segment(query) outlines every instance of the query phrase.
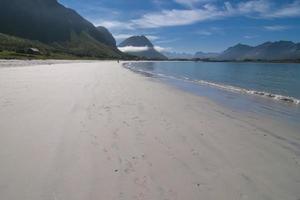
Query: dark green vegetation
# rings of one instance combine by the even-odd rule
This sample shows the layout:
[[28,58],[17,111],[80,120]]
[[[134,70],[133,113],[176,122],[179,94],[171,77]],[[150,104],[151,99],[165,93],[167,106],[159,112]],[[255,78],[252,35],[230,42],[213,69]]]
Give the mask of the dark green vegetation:
[[[66,8],[57,2],[57,0],[0,0],[0,7],[0,39],[0,58],[69,58],[67,59],[76,58],[107,59],[129,59],[134,57],[124,54],[117,49],[115,40],[108,30],[103,27],[96,28],[95,26],[83,18],[72,9]],[[36,48],[40,51],[40,55],[23,53],[29,48]]]
[[[16,37],[3,34],[0,33],[0,59],[55,59],[77,59],[81,58],[90,59],[90,57],[80,57],[70,53],[68,53],[68,50],[58,49],[49,45],[42,43],[38,41],[29,40]],[[39,50],[39,53],[37,54],[27,51],[31,48],[35,48]]]
[[147,50],[141,51],[137,51],[133,52],[133,51],[128,52],[128,54],[129,54],[140,57],[145,59],[158,60],[164,60],[168,59],[166,56],[159,52],[154,48],[154,46],[147,37],[142,35],[143,36],[133,36],[128,38],[122,42],[117,46],[122,47],[147,47]]

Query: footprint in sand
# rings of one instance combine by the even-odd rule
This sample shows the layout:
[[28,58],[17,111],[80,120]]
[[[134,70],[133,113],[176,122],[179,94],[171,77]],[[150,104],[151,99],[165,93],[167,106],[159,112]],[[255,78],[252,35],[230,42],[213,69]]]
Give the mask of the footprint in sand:
[[198,153],[195,149],[191,149],[192,155],[195,156],[199,156],[199,151]]
[[141,155],[141,156],[144,161],[146,159],[146,155],[144,154]]
[[119,133],[118,135],[119,129],[115,129],[117,130],[113,131],[113,136],[116,140],[119,136]]
[[[300,166],[300,159],[296,157],[293,158],[296,164]],[[300,200],[300,199],[299,198],[299,200]]]
[[119,148],[118,144],[114,142],[114,143],[111,144],[111,148],[117,150],[119,150]]
[[108,150],[105,148],[103,148],[103,152],[106,153],[108,153]]
[[111,107],[107,106],[103,106],[102,108],[107,112],[110,112],[111,111]]
[[137,116],[133,117],[132,116],[132,120],[138,120],[140,118]]
[[142,142],[145,135],[143,132],[139,131],[138,132],[136,135],[136,139],[140,142]]
[[130,127],[129,123],[125,121],[123,121],[123,125],[124,124],[128,127]]
[[4,106],[2,107],[12,106],[13,104],[11,101],[7,100],[5,101],[4,101],[2,105]]
[[147,188],[147,178],[148,177],[144,176],[141,178],[138,177],[134,178],[134,183],[139,186],[145,188]]
[[99,143],[98,143],[94,141],[92,141],[91,144],[95,146],[99,146]]
[[138,195],[134,195],[133,198],[137,200],[144,200],[146,197],[144,193],[142,192],[141,191]]
[[125,167],[124,171],[127,175],[128,174],[135,172],[135,170],[133,164],[129,161],[127,161]]
[[172,189],[170,189],[169,188],[168,193],[172,200],[177,200],[178,199],[178,195],[177,192]]
[[240,194],[240,198],[241,200],[245,200],[248,199],[248,196],[244,194]]

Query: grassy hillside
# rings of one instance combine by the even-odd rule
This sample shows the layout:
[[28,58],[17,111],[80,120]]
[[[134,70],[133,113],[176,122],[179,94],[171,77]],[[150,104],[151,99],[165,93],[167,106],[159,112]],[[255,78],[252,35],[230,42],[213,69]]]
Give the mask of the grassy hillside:
[[82,32],[86,32],[98,41],[108,46],[116,47],[116,43],[113,37],[109,37],[101,32],[91,23],[78,14],[76,11],[65,7],[55,0],[0,0],[0,32],[6,34],[28,39],[33,40],[37,40],[49,44],[55,42],[61,42],[70,41],[71,33],[81,34]]
[[[72,34],[71,41],[66,42],[62,44],[61,43],[45,44],[38,41],[34,41],[17,37],[7,35],[0,33],[0,59],[59,59],[133,59],[134,57],[121,53],[117,48],[109,47],[99,42],[91,37],[87,33],[83,33],[78,36],[77,34]],[[29,48],[36,48],[40,51],[40,55],[28,54],[25,50]]]
[[[65,7],[55,0],[0,0],[0,58],[17,58],[22,57],[37,58],[74,58],[105,59],[128,59],[132,58],[117,49],[115,40],[109,31],[103,27],[96,28],[94,25],[82,17],[75,11]],[[39,50],[38,54],[28,54],[29,48],[36,48]]]

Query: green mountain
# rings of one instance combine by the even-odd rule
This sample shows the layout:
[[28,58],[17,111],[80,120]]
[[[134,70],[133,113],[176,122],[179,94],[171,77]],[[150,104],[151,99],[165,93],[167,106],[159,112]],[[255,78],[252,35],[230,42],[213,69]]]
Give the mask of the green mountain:
[[[105,27],[100,28],[96,28],[93,24],[86,20],[73,10],[65,7],[55,0],[0,0],[0,33],[42,43],[50,47],[48,51],[54,50],[75,56],[84,57],[107,58],[117,58],[126,57],[126,55],[119,51],[116,46],[116,41]],[[35,44],[33,47],[37,47]]]
[[133,36],[125,40],[118,45],[121,50],[123,49],[123,51],[131,55],[137,56],[142,58],[151,59],[164,60],[168,59],[166,56],[156,50],[154,46],[147,37],[142,35],[143,36]]
[[114,48],[116,45],[116,41],[115,39],[108,29],[102,26],[98,26],[97,29],[102,35],[103,38],[108,42],[112,44],[113,44]]

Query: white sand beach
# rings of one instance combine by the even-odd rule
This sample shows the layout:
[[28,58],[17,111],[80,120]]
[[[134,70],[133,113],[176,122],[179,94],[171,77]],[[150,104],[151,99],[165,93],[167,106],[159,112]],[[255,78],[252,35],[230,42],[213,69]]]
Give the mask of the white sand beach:
[[21,67],[6,67],[14,65],[21,66],[28,65],[29,61],[7,64],[0,68],[0,200],[191,200],[300,200],[300,137],[299,130],[263,117],[249,115],[232,111],[213,102],[206,98],[182,91],[149,78],[129,71],[115,61],[76,61],[45,63],[41,62],[33,66]]

